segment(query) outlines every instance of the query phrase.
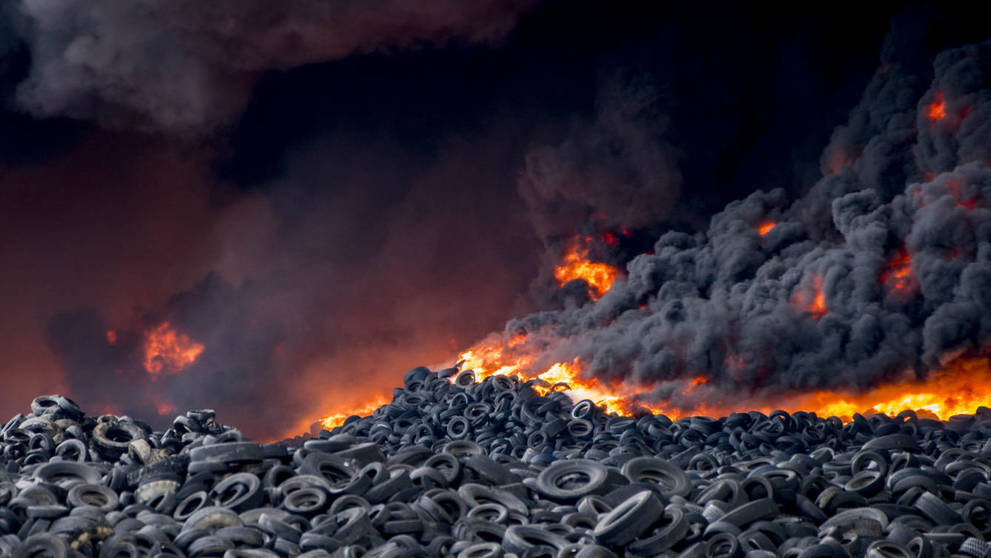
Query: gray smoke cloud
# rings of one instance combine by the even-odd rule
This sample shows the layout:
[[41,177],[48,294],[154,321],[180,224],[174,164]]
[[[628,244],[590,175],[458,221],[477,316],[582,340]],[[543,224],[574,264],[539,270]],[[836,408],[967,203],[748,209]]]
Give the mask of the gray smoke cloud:
[[351,0],[328,2],[320,0],[219,0],[205,3],[193,0],[76,0],[53,2],[46,0],[20,0],[5,10],[31,54],[30,74],[16,92],[20,107],[36,116],[66,116],[95,120],[104,125],[189,130],[222,124],[240,111],[259,73],[394,48],[412,48],[451,41],[487,42],[499,39],[512,28],[518,15],[533,4],[533,0],[490,0],[469,3],[447,0],[426,3],[403,0]]
[[[658,239],[652,251],[628,262],[626,276],[597,302],[510,320],[503,335],[527,334],[516,350],[541,355],[534,369],[580,357],[587,377],[642,387],[653,402],[669,400],[685,379],[704,374],[710,383],[668,404],[687,408],[703,402],[757,400],[792,390],[831,388],[863,390],[887,380],[924,375],[957,354],[985,349],[991,334],[991,41],[945,51],[934,59],[931,84],[918,77],[914,68],[887,55],[846,124],[838,128],[822,156],[824,176],[800,199],[790,204],[782,190],[758,191],[713,216],[706,233],[668,232]],[[777,225],[762,237],[757,226],[770,220]],[[823,308],[816,308],[816,291],[821,290]]]

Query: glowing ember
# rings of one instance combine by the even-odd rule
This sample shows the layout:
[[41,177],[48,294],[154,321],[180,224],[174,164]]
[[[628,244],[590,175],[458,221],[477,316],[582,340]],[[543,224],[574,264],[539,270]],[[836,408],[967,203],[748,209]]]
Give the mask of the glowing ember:
[[167,402],[162,401],[157,403],[156,404],[156,411],[159,416],[168,416],[172,414],[177,410],[175,406]]
[[776,227],[776,222],[769,221],[760,224],[757,229],[759,234],[763,237]]
[[943,119],[946,115],[946,107],[942,92],[937,91],[935,95],[935,100],[929,105],[928,116],[931,121],[937,121]]
[[619,269],[601,262],[593,262],[588,259],[590,237],[580,237],[571,242],[561,264],[556,267],[554,273],[555,277],[562,286],[575,279],[583,279],[589,286],[589,295],[591,299],[598,300],[603,294],[609,290],[619,274]]
[[105,334],[105,338],[110,345],[115,345],[117,342],[117,332],[114,330],[107,330]]
[[329,430],[343,425],[347,418],[356,415],[362,416],[370,414],[380,407],[389,402],[385,397],[379,396],[371,402],[356,408],[343,412],[332,414],[320,419],[320,423],[322,428]]
[[164,373],[176,374],[180,372],[195,362],[206,347],[192,340],[186,335],[178,332],[170,326],[169,322],[164,322],[148,332],[144,347],[144,369],[154,377]]
[[822,278],[818,275],[812,275],[812,288],[810,293],[808,290],[800,290],[794,293],[791,300],[792,304],[798,308],[812,315],[813,319],[819,320],[828,310],[822,283]]
[[914,285],[911,263],[911,257],[906,250],[901,250],[889,263],[886,269],[882,271],[880,279],[883,284],[887,285],[892,292],[904,295],[911,293]]

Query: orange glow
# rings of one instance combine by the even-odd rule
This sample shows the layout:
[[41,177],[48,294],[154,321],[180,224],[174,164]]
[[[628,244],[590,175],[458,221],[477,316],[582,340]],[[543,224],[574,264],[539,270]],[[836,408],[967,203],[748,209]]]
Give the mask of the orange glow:
[[979,406],[991,406],[991,393],[987,388],[991,380],[991,365],[987,358],[960,358],[933,374],[923,381],[906,381],[887,384],[865,394],[854,395],[823,391],[812,395],[802,402],[805,408],[816,411],[821,416],[835,415],[841,418],[849,418],[854,413],[871,414],[882,413],[893,416],[904,410],[912,410],[944,420],[954,415],[974,413]]
[[170,326],[169,322],[164,322],[147,333],[144,348],[144,369],[154,377],[164,373],[176,374],[182,371],[195,362],[205,348],[203,345],[192,340],[186,335],[178,332]]
[[105,338],[110,345],[115,345],[117,342],[117,332],[114,330],[107,330],[105,334]]
[[331,430],[344,424],[347,418],[354,415],[365,416],[370,414],[380,407],[389,402],[385,397],[379,396],[370,402],[359,407],[342,412],[332,414],[320,419],[321,428]]
[[601,262],[593,262],[588,259],[590,237],[577,237],[570,244],[561,264],[556,266],[554,274],[561,286],[575,279],[583,279],[589,284],[589,295],[592,300],[598,300],[603,294],[609,290],[619,274],[619,270],[615,267]]
[[806,290],[799,290],[794,293],[791,300],[792,304],[801,310],[810,313],[815,320],[820,319],[828,310],[824,293],[821,276],[814,274],[812,276],[812,291],[811,293]]
[[[835,416],[849,421],[856,412],[867,415],[881,413],[893,416],[904,410],[913,410],[921,415],[945,420],[954,415],[973,413],[980,406],[991,406],[991,393],[985,387],[991,384],[991,362],[985,357],[958,358],[925,379],[896,381],[862,394],[833,390],[785,393],[775,397],[750,397],[736,389],[729,397],[705,375],[671,380],[680,384],[677,395],[668,400],[648,403],[652,386],[608,385],[593,378],[582,378],[583,363],[577,358],[569,362],[557,362],[545,367],[537,365],[539,355],[513,350],[498,341],[483,341],[459,356],[462,370],[473,370],[477,383],[495,374],[516,376],[524,380],[543,380],[532,385],[542,395],[549,393],[559,383],[569,384],[564,390],[574,401],[589,399],[603,407],[609,413],[630,415],[639,410],[666,415],[673,420],[694,415],[725,416],[736,411],[756,410],[767,414],[777,409],[813,412],[822,417]],[[740,355],[732,353],[726,357],[727,368],[742,368],[744,364]],[[686,406],[687,395],[706,395],[693,400],[705,399],[706,403]]]
[[176,407],[170,403],[163,401],[159,401],[161,402],[156,403],[156,411],[158,415],[163,416],[167,416],[172,414],[176,412]]
[[759,224],[757,229],[759,234],[763,237],[776,227],[776,222],[772,221],[767,221]]
[[[532,380],[531,387],[541,395],[563,390],[574,402],[589,398],[608,414],[631,416],[644,412],[666,415],[673,420],[696,415],[722,417],[734,412],[756,411],[767,414],[779,409],[790,412],[803,411],[822,417],[836,416],[847,422],[857,413],[868,416],[879,413],[894,416],[905,410],[915,411],[919,416],[946,420],[955,415],[974,413],[980,406],[991,407],[991,392],[985,388],[991,384],[991,361],[986,357],[960,357],[921,380],[896,380],[864,393],[839,390],[825,390],[758,395],[740,389],[735,384],[729,388],[716,379],[698,375],[666,380],[663,384],[676,387],[671,398],[659,401],[650,395],[656,385],[608,384],[595,378],[583,378],[584,363],[579,359],[553,363],[548,366],[538,365],[541,356],[520,345],[526,337],[518,335],[512,338],[517,344],[516,349],[497,339],[483,341],[458,356],[460,370],[472,370],[478,383],[493,375],[515,376],[524,381]],[[325,417],[320,421],[321,427],[331,430],[341,425],[351,415],[367,416],[389,401],[380,396],[366,404]],[[744,360],[734,352],[726,357],[727,368],[744,366]],[[705,401],[693,405],[688,401]]]
[[880,278],[881,282],[889,287],[891,291],[903,295],[908,294],[912,291],[914,284],[914,278],[912,274],[911,257],[908,252],[903,249],[891,260],[885,270],[882,271]]
[[935,100],[930,105],[928,111],[928,116],[931,121],[937,121],[943,119],[946,115],[946,107],[942,92],[937,91],[935,95]]

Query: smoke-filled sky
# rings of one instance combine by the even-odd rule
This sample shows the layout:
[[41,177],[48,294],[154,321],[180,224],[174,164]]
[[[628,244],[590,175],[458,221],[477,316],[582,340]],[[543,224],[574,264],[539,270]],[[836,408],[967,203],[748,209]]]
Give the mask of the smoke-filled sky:
[[[801,198],[810,220],[833,217],[814,200],[832,200],[845,187],[822,185],[823,172],[844,160],[826,146],[867,144],[882,125],[856,115],[890,116],[863,103],[880,67],[897,64],[905,90],[921,95],[931,88],[936,53],[989,38],[967,11],[901,2],[780,8],[763,12],[744,7],[701,8],[646,2],[487,0],[477,2],[343,1],[77,1],[7,0],[0,9],[0,416],[21,412],[38,393],[64,392],[92,412],[130,413],[161,426],[174,409],[216,407],[220,420],[266,440],[302,431],[321,416],[389,392],[413,365],[446,363],[463,348],[517,316],[576,303],[549,275],[564,242],[578,233],[630,231],[619,246],[601,256],[618,265],[651,248],[663,231],[702,232],[729,201],[780,187],[776,208]],[[151,373],[143,360],[148,333],[166,321],[185,346],[203,346],[192,365]],[[885,203],[906,183],[885,185],[886,168],[857,171],[873,177]],[[891,100],[915,108],[918,97]]]

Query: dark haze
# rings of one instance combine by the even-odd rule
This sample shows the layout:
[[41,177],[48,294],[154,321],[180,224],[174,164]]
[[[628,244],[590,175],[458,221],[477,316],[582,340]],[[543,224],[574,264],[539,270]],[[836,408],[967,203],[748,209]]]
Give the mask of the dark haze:
[[[979,309],[984,210],[955,207],[942,193],[979,196],[988,155],[986,54],[973,50],[931,59],[945,48],[985,38],[945,12],[880,3],[852,20],[842,10],[798,8],[763,14],[730,7],[716,22],[704,9],[587,2],[307,2],[48,2],[21,0],[0,4],[0,307],[0,410],[13,415],[38,393],[64,392],[93,413],[107,409],[153,419],[164,402],[176,408],[210,407],[254,437],[273,438],[307,429],[313,420],[389,392],[408,367],[442,363],[511,317],[581,301],[561,293],[548,272],[573,234],[630,230],[618,247],[596,247],[616,265],[658,244],[630,264],[630,278],[597,304],[517,320],[561,352],[588,358],[594,373],[646,381],[675,377],[690,364],[716,371],[730,346],[747,356],[746,377],[770,359],[777,372],[760,380],[773,387],[814,384],[819,363],[844,364],[843,380],[855,386],[983,340],[987,312]],[[146,331],[165,321],[206,348],[194,364],[179,373],[151,377],[141,366]],[[876,274],[903,239],[912,256],[921,295],[907,302],[888,301]],[[821,272],[831,312],[816,322],[788,310],[788,295],[814,271]],[[918,111],[939,88],[957,124],[929,127]],[[754,196],[716,216],[706,237],[696,235],[725,204],[759,189],[782,189]],[[762,244],[751,227],[767,214],[781,219]],[[899,194],[916,181],[929,204],[920,209]],[[938,256],[950,245],[962,249],[955,260]],[[686,353],[673,358],[666,352],[676,340]],[[787,330],[791,342],[765,336]],[[651,311],[628,311],[647,300]]]

